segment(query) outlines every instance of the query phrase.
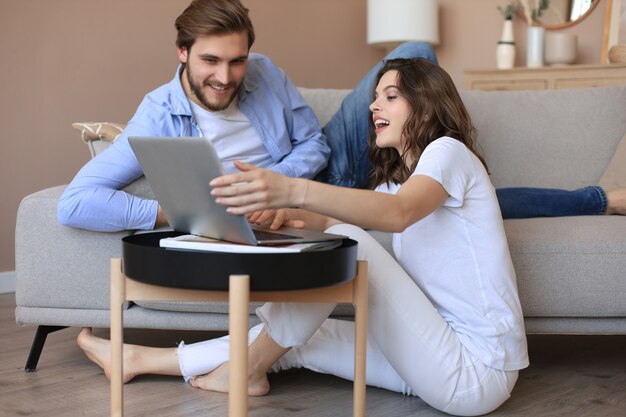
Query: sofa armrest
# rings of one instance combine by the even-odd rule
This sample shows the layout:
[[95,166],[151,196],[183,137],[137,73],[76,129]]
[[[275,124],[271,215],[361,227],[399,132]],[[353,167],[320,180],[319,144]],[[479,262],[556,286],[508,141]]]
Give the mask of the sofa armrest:
[[15,242],[16,246],[16,305],[29,307],[109,309],[109,283],[110,257],[121,257],[121,238],[129,234],[129,231],[113,233],[94,232],[62,226],[58,222],[56,214],[57,202],[66,186],[57,186],[37,192],[26,197],[22,200],[17,213]]

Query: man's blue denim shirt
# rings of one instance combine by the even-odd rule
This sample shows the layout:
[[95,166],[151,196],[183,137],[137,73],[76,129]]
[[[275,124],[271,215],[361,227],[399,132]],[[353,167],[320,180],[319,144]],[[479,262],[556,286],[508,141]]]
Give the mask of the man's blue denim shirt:
[[[172,81],[147,94],[124,131],[110,147],[90,161],[81,169],[60,198],[57,211],[61,224],[98,231],[116,231],[130,229],[153,229],[156,220],[158,204],[155,200],[140,198],[119,190],[143,175],[142,170],[128,142],[128,136],[200,136],[188,99],[185,94],[180,79],[180,65]],[[277,164],[270,169],[292,177],[312,178],[326,166],[330,151],[315,115],[293,84],[282,71],[263,55],[251,53],[249,57],[248,70],[239,93],[239,108],[246,115],[257,132],[271,157]]]

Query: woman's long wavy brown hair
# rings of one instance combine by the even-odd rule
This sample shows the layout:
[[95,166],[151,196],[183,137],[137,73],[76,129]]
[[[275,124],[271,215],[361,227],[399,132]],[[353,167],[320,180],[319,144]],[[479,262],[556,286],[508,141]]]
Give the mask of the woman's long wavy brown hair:
[[[376,144],[376,135],[374,131],[373,121],[370,116],[369,155],[373,167],[370,176],[370,185],[374,188],[381,184],[390,182],[401,184],[409,178],[416,166],[420,156],[429,143],[443,136],[448,136],[459,141],[475,154],[487,169],[485,160],[476,149],[476,130],[472,123],[468,112],[450,76],[439,66],[421,58],[404,59],[400,58],[386,61],[376,76],[376,86],[385,73],[392,70],[397,71],[396,84],[402,97],[409,103],[411,115],[404,125],[402,133],[406,139],[403,151],[400,155],[395,148],[379,148]],[[412,166],[406,166],[407,157],[413,161]]]

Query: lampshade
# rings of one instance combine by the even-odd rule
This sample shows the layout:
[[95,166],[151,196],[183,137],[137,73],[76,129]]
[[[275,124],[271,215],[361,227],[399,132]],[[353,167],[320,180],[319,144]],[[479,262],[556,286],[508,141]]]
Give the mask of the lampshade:
[[367,42],[385,47],[390,47],[405,41],[425,41],[432,45],[439,45],[438,0],[368,0],[367,7]]

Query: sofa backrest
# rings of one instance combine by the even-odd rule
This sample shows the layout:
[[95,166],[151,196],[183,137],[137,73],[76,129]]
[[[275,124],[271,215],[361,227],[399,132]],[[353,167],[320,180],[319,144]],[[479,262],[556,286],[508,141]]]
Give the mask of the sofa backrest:
[[[497,187],[527,186],[572,189],[597,183],[610,161],[621,139],[626,132],[626,85],[583,89],[487,92],[479,91],[462,91],[461,94],[478,132],[478,142],[490,169],[492,182]],[[325,125],[339,108],[342,100],[351,90],[344,89],[298,88],[313,109],[321,125]],[[129,191],[143,195],[150,190],[143,185]]]
[[325,126],[340,107],[342,101],[351,90],[349,89],[336,89],[314,88],[308,88],[298,87],[298,89],[306,101],[311,107],[317,116],[320,126]]
[[[481,91],[462,91],[461,94],[478,132],[478,142],[490,168],[492,182],[497,187],[530,186],[563,188],[570,189],[597,183],[609,163],[620,140],[626,131],[626,85],[596,88],[563,90],[485,92]],[[300,88],[301,92],[318,117],[320,124],[324,126],[337,109],[349,90]]]
[[611,87],[557,90],[496,92],[464,91],[462,96],[478,132],[478,142],[482,147],[492,175],[492,181],[496,187],[519,186],[553,187],[571,189],[597,183],[610,161],[620,140],[626,132],[626,85]]

